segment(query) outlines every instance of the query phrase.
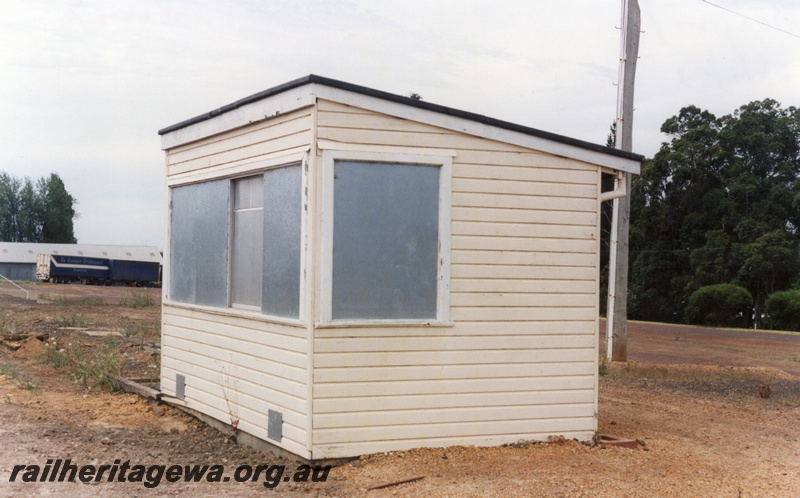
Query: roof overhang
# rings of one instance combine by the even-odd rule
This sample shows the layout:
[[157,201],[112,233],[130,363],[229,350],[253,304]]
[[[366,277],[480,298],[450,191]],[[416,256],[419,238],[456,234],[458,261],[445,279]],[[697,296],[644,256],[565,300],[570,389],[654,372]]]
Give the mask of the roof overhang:
[[315,75],[310,75],[250,96],[215,110],[165,128],[159,131],[162,138],[162,149],[166,150],[299,109],[314,105],[318,99],[328,100],[476,136],[524,147],[594,164],[610,169],[638,174],[644,157],[640,155],[468,112]]

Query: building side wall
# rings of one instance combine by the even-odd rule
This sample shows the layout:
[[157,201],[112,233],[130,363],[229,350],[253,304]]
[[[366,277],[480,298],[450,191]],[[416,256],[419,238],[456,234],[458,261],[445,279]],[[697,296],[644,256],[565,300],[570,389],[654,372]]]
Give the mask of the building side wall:
[[493,445],[528,439],[543,439],[553,434],[589,439],[596,429],[596,384],[598,293],[598,170],[597,166],[322,100],[318,104],[317,136],[323,146],[355,150],[430,153],[455,151],[452,183],[451,326],[419,327],[317,328],[314,333],[313,412],[313,458],[324,458],[417,447],[464,444]]
[[[162,322],[162,346],[161,389],[168,396],[176,396],[176,374],[185,375],[184,405],[305,458],[309,458],[310,349],[309,330],[304,316],[297,322],[269,318],[253,312],[171,303],[169,299],[169,282],[165,282]],[[312,129],[312,108],[306,108],[167,150],[167,184],[171,185],[244,175],[267,164],[276,165],[286,156],[294,163],[300,153],[310,150]],[[281,411],[283,419],[281,442],[268,438],[268,410]],[[170,264],[167,250],[166,265]],[[169,275],[168,265],[163,274]]]
[[[185,404],[189,407],[301,456],[308,457],[307,442],[308,414],[307,404],[308,380],[307,328],[272,323],[263,319],[233,316],[228,313],[164,304],[162,320],[162,337],[161,388],[164,393],[175,397],[177,373],[185,376]],[[279,443],[268,438],[268,412],[271,408],[283,414],[282,439]]]
[[36,263],[6,263],[0,262],[0,274],[10,280],[31,281],[36,281]]

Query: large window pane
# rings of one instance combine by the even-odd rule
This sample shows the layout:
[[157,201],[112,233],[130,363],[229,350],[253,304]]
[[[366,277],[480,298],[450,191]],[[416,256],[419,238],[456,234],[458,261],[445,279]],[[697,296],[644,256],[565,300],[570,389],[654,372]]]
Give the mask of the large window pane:
[[439,226],[439,167],[386,163],[337,161],[334,166],[334,194],[332,280],[332,319],[435,319],[437,315],[437,293]]
[[262,309],[263,313],[279,317],[299,318],[300,289],[302,189],[301,169],[300,165],[267,170],[264,175],[264,229],[263,252],[263,290]]
[[171,193],[170,254],[170,299],[177,302],[223,307],[227,305],[227,250],[228,246],[227,231],[229,207],[229,181],[223,180],[172,188]]

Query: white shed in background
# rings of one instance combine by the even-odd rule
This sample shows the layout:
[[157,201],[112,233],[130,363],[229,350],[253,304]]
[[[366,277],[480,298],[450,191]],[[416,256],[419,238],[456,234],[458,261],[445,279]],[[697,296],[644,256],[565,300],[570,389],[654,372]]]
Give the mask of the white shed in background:
[[163,306],[161,387],[168,400],[305,459],[316,460],[427,446],[496,445],[552,435],[590,440],[597,428],[600,183],[602,172],[639,172],[641,156],[425,102],[312,75],[271,89],[159,131],[166,154],[169,214]]

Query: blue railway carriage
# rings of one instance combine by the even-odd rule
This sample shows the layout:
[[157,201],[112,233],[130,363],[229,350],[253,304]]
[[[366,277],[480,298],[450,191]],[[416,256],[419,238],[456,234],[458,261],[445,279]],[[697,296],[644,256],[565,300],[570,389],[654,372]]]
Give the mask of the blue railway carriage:
[[56,283],[66,283],[79,282],[92,285],[121,285],[149,287],[160,285],[161,265],[156,262],[135,261],[52,254],[38,254],[36,276],[41,281],[48,281]]

